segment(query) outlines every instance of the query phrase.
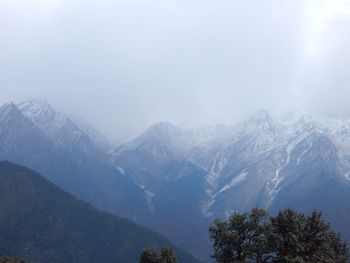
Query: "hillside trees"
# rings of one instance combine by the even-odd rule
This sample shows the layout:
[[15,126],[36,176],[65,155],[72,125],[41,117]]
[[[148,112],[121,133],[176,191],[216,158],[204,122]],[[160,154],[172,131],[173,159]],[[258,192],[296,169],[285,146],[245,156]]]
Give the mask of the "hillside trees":
[[26,262],[18,258],[13,257],[9,257],[5,256],[6,257],[0,257],[0,263],[24,263]]
[[159,254],[158,252],[153,249],[147,249],[142,252],[139,259],[139,263],[177,263],[177,260],[174,254],[173,253],[172,249],[168,248],[162,248]]

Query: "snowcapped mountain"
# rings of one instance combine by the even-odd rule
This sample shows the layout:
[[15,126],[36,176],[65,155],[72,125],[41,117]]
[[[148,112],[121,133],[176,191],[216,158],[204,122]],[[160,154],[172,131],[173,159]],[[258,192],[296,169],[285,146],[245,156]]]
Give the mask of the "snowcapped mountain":
[[168,122],[157,123],[133,140],[118,147],[109,153],[103,150],[99,134],[91,126],[87,128],[54,109],[43,100],[31,100],[17,104],[7,103],[0,107],[0,159],[14,161],[39,171],[56,184],[101,209],[126,217],[160,232],[168,237],[176,244],[204,260],[210,246],[207,235],[208,224],[216,217],[224,217],[234,210],[245,211],[253,207],[264,207],[273,212],[288,206],[306,212],[316,209],[320,210],[345,237],[350,240],[349,222],[350,212],[350,119],[318,117],[293,112],[274,118],[268,111],[260,111],[233,125],[222,125],[206,126],[194,129],[183,129]]
[[[196,129],[181,129],[169,123],[156,124],[134,140],[117,148],[113,154],[114,160],[134,182],[151,195],[152,210],[156,215],[158,208],[154,201],[166,192],[165,183],[176,183],[179,178],[183,180],[189,179],[194,174],[198,174],[196,182],[191,181],[193,192],[199,193],[193,205],[199,212],[191,215],[192,224],[186,225],[190,230],[200,217],[207,218],[209,223],[214,217],[224,217],[234,210],[245,211],[256,206],[266,208],[272,211],[287,207],[292,207],[307,212],[313,209],[320,209],[350,240],[350,232],[346,230],[346,222],[332,215],[341,214],[345,217],[344,208],[350,211],[349,199],[350,195],[350,119],[320,118],[293,112],[274,118],[266,111],[259,111],[248,118],[231,126],[220,125],[203,127]],[[182,228],[184,235],[178,238],[179,228],[175,231],[165,231],[161,228],[155,229],[180,242],[188,237]],[[170,202],[162,202],[168,207],[175,207],[181,214],[186,203],[193,201],[194,197],[190,195],[186,200],[176,206]],[[172,188],[172,202],[183,195],[185,187]],[[341,191],[341,196],[327,191],[327,185],[331,186],[334,192]],[[185,243],[196,255],[200,254],[195,248]],[[166,216],[156,224],[170,219]],[[343,208],[336,209],[338,202]],[[184,169],[184,167],[192,167],[193,169]],[[170,166],[172,169],[169,177]],[[203,244],[208,241],[203,239]]]
[[[345,119],[316,118],[311,116],[290,114],[274,119],[265,111],[259,111],[248,119],[230,127],[226,127],[226,135],[221,140],[217,138],[217,144],[212,144],[200,155],[196,146],[186,154],[191,160],[208,171],[207,181],[211,187],[207,191],[210,196],[208,202],[204,207],[204,212],[208,215],[224,215],[233,209],[242,210],[259,205],[268,208],[273,207],[276,198],[278,200],[278,194],[291,185],[286,184],[289,170],[296,166],[306,165],[304,159],[313,157],[313,163],[321,159],[335,170],[330,174],[335,178],[347,179],[349,175],[349,138],[347,134],[349,127],[349,120]],[[331,155],[333,162],[328,162]]]
[[188,161],[183,154],[182,146],[186,144],[187,137],[181,129],[167,122],[155,124],[138,137],[130,142],[118,147],[112,152],[113,158],[119,169],[127,173],[141,188],[145,188],[149,191],[153,192],[154,190],[158,189],[160,184],[165,180],[169,181],[178,179],[184,175],[178,171],[175,173],[170,173],[169,168],[173,162],[182,163],[183,165],[179,165],[178,169],[182,169],[186,173],[187,171],[186,166],[195,166],[192,162]]
[[168,159],[168,155],[174,155],[177,150],[177,144],[181,139],[182,135],[182,130],[174,125],[168,122],[161,122],[153,125],[138,137],[130,142],[122,145],[116,148],[113,152],[114,155],[118,155],[123,152],[128,152],[136,150],[141,150],[153,153],[155,157],[162,159]]
[[[145,192],[149,209],[153,214],[149,222],[144,222],[149,227],[167,236],[178,246],[186,248],[197,256],[203,258],[203,251],[209,250],[209,245],[207,241],[207,233],[208,219],[202,216],[201,207],[201,202],[206,199],[206,171],[188,159],[184,154],[184,150],[190,142],[190,138],[183,130],[167,122],[153,125],[137,138],[126,144],[119,146],[112,154],[115,166],[121,171]],[[190,229],[193,235],[187,234]]]
[[39,100],[33,100],[21,103],[17,106],[13,103],[6,103],[0,107],[0,160],[7,160],[27,166],[40,172],[51,181],[76,196],[91,203],[102,210],[106,210],[115,214],[131,218],[135,220],[146,216],[149,212],[144,191],[134,184],[119,171],[115,168],[108,155],[100,151],[96,145],[66,116],[57,112],[46,102]]
[[0,107],[0,158],[4,159],[6,155],[9,158],[18,158],[22,160],[27,159],[29,164],[33,158],[30,154],[33,149],[41,158],[43,162],[45,159],[45,153],[52,145],[51,141],[47,138],[43,132],[39,129],[19,111],[15,104],[11,103],[6,103]]
[[81,130],[78,127],[71,119],[64,114],[53,109],[46,101],[39,99],[32,99],[17,104],[18,109],[50,138],[54,140],[58,145],[72,152],[83,152],[87,154],[93,154],[97,151],[97,147],[87,135]]

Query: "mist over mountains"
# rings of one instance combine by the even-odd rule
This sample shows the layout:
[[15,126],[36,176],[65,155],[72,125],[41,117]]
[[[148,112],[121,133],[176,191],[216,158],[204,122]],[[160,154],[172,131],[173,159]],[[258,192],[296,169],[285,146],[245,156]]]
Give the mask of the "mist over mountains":
[[350,232],[348,228],[350,211],[350,118],[329,118],[315,117],[294,112],[275,118],[266,111],[260,111],[233,125],[218,125],[187,129],[180,128],[169,122],[156,123],[136,138],[115,148],[95,129],[81,120],[73,119],[57,111],[45,101],[33,99],[16,104],[7,102],[0,107],[0,159],[12,161],[36,170],[56,185],[100,209],[132,220],[140,225],[149,227],[169,238],[173,243],[203,260],[208,261],[209,250],[208,227],[214,218],[227,216],[233,211],[246,211],[254,207],[266,208],[273,213],[283,208],[290,207],[306,213],[314,209],[322,211],[335,229],[341,232],[344,238],[350,240]]

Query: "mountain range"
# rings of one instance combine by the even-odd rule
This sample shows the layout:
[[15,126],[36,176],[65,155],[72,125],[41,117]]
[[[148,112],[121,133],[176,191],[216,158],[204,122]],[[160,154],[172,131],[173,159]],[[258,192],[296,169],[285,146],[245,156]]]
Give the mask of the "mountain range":
[[0,108],[0,158],[16,162],[37,170],[51,181],[69,192],[101,209],[132,220],[137,223],[149,227],[170,238],[172,242],[203,260],[208,260],[210,245],[208,238],[208,227],[215,217],[226,217],[233,211],[245,211],[255,207],[266,208],[273,213],[287,206],[307,213],[314,209],[322,211],[324,215],[343,236],[350,241],[350,232],[348,228],[350,213],[350,119],[340,118],[316,117],[294,112],[273,118],[268,111],[259,111],[248,118],[232,125],[215,125],[186,130],[167,122],[157,123],[133,140],[110,151],[105,140],[95,140],[104,137],[87,131],[64,114],[56,111],[46,102],[39,100],[30,100],[19,104],[7,103]]

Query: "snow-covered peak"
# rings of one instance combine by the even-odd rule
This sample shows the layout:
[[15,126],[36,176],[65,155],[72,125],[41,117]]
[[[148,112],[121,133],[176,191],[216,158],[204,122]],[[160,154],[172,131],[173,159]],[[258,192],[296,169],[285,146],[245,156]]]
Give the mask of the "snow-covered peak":
[[266,110],[260,110],[251,115],[247,120],[247,122],[256,124],[257,125],[264,125],[267,123],[269,124],[273,122],[273,120],[271,114]]
[[178,127],[174,125],[170,122],[160,122],[153,125],[135,139],[129,142],[118,147],[112,152],[117,155],[125,151],[132,151],[136,149],[143,149],[144,151],[151,152],[154,156],[167,158],[174,155],[177,150],[184,148],[187,142],[187,138],[184,132]]
[[141,136],[146,137],[151,137],[156,138],[162,140],[167,140],[172,138],[175,136],[176,136],[181,133],[181,129],[174,125],[170,122],[160,122],[153,125],[144,132]]
[[265,137],[268,141],[273,140],[273,136],[274,137],[279,135],[279,128],[277,124],[273,119],[269,112],[265,110],[262,110],[255,113],[245,120],[239,122],[231,127],[227,138],[225,144],[228,145],[235,143],[243,137],[248,138],[246,137],[256,138],[261,137],[259,138]]
[[45,100],[41,99],[31,99],[26,101],[20,102],[17,106],[22,113],[29,118],[37,122],[38,121],[42,122],[43,121],[48,121],[52,120],[55,116],[56,112],[55,111]]
[[57,134],[61,132],[61,130],[67,127],[74,126],[70,119],[63,114],[53,109],[51,105],[50,105],[45,101],[41,99],[31,99],[20,103],[16,105],[22,113],[31,120],[50,137],[56,137]]
[[274,120],[269,112],[265,110],[260,110],[249,117],[245,120],[237,123],[238,124],[233,125],[231,129],[231,135],[229,135],[232,139],[232,135],[235,138],[247,135],[252,136],[257,136],[262,134],[270,134],[271,136],[277,133],[278,131],[277,123]]
[[13,102],[3,104],[0,108],[0,120],[4,120],[15,114],[20,114],[19,110]]
[[28,118],[40,129],[45,133],[45,135],[54,140],[56,144],[61,146],[70,151],[78,151],[93,154],[96,152],[97,148],[96,146],[86,134],[82,132],[74,122],[68,117],[64,114],[57,111],[52,107],[45,101],[40,99],[30,99],[32,100],[25,101],[18,104],[18,107],[22,114]]
[[150,127],[143,133],[129,144],[137,147],[141,145],[162,145],[168,147],[173,147],[177,148],[179,147],[183,147],[187,140],[188,139],[185,134],[184,131],[170,122],[160,122],[155,124]]

